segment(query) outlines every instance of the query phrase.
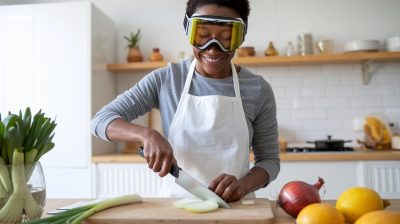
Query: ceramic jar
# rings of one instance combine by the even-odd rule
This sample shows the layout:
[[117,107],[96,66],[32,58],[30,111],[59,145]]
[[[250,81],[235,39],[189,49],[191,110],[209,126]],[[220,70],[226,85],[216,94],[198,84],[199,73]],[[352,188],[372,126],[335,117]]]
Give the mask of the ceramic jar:
[[159,48],[153,48],[152,52],[149,57],[149,61],[163,61],[163,56],[160,52]]

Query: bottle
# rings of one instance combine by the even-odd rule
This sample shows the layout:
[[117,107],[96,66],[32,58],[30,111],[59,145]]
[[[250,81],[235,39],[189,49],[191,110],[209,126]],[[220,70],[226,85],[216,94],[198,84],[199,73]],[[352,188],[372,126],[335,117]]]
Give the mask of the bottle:
[[291,41],[289,41],[286,49],[286,56],[291,56],[295,55],[295,49]]
[[264,53],[265,56],[276,56],[278,55],[278,51],[275,48],[272,41],[271,42],[270,40],[269,45],[265,52]]
[[152,52],[149,57],[149,61],[161,61],[163,60],[163,56],[162,55],[159,51],[159,48],[153,48]]
[[391,143],[392,149],[400,150],[400,131],[399,127],[395,127],[397,126],[393,123],[391,123],[390,126],[392,134],[392,141]]

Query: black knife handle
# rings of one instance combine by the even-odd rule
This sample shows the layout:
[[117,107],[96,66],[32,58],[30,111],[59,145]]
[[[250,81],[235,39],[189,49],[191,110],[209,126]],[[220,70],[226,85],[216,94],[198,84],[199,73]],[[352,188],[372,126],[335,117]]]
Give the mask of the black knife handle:
[[[180,177],[179,176],[179,170],[181,170],[181,168],[180,168],[176,165],[172,163],[171,169],[170,169],[169,173],[175,177],[176,178]],[[143,159],[144,157],[144,151],[143,147],[140,147],[138,153]]]

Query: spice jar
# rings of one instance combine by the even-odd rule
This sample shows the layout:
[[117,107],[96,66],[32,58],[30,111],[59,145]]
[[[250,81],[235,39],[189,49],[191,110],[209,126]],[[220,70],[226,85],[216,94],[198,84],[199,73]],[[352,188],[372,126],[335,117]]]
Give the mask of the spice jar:
[[274,46],[272,40],[271,42],[270,40],[269,45],[265,52],[264,53],[265,56],[277,56],[278,54],[278,52]]
[[286,49],[286,56],[292,56],[296,54],[295,49],[291,41],[289,41]]
[[159,51],[159,48],[153,48],[152,52],[149,57],[149,61],[161,61],[163,60],[163,56],[162,55]]

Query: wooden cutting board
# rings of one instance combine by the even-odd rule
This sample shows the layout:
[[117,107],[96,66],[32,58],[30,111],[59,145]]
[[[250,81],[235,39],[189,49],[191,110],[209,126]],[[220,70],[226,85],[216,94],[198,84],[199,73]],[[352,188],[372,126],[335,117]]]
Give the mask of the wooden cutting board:
[[156,198],[144,198],[142,203],[122,206],[111,208],[98,213],[92,216],[83,223],[88,224],[141,224],[154,224],[158,223],[167,224],[177,223],[200,224],[213,224],[217,223],[224,224],[269,224],[273,223],[273,212],[271,209],[271,202],[267,199],[255,199],[255,204],[251,205],[244,205],[240,202],[232,203],[230,204],[231,208],[227,209],[220,208],[214,212],[206,213],[194,213],[181,209],[175,208],[172,203],[178,199]]

